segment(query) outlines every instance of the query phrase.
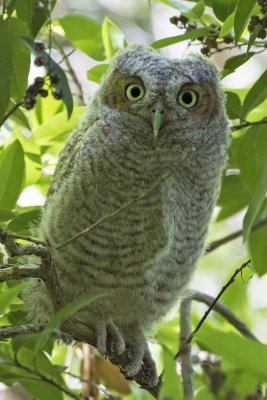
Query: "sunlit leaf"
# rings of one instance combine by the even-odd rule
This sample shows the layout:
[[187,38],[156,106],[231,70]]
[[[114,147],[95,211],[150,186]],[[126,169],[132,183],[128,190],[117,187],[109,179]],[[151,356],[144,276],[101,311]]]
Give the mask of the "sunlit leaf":
[[0,155],[0,183],[1,181],[0,190],[0,208],[4,208],[9,210],[13,209],[19,197],[23,182],[24,175],[25,169],[24,154],[23,149],[19,141],[16,140],[4,149]]
[[243,225],[243,238],[245,242],[248,238],[249,233],[250,235],[251,228],[263,203],[267,190],[267,160],[265,164],[266,165],[264,165],[260,176],[251,199],[248,209],[244,218]]
[[9,101],[10,86],[10,82],[12,71],[12,47],[10,38],[9,33],[7,21],[0,20],[0,54],[2,55],[0,58],[0,94],[1,92],[0,101],[0,121],[8,105]]
[[235,39],[236,43],[238,42],[247,24],[251,11],[253,8],[256,2],[256,0],[246,0],[246,2],[244,5],[244,0],[239,0],[235,14],[234,21]]
[[100,23],[88,17],[80,15],[72,15],[70,14],[58,20],[64,30],[67,37],[73,45],[97,61],[101,61],[105,60],[105,52],[102,37],[102,28]]
[[1,223],[3,221],[8,221],[14,218],[15,216],[15,214],[9,210],[5,209],[2,209],[1,207],[0,212],[0,219]]
[[105,17],[105,18],[102,25],[102,35],[105,52],[107,59],[111,59],[115,54],[118,50],[123,49],[125,46],[125,39],[123,34],[121,30],[107,17]]
[[88,79],[97,83],[100,83],[102,77],[106,72],[108,70],[109,64],[98,64],[87,71],[87,77]]
[[38,225],[41,215],[41,209],[37,206],[36,209],[23,213],[21,213],[14,218],[8,225],[8,230],[11,231],[18,233],[23,233],[28,231],[28,230],[34,226]]
[[162,353],[163,362],[164,370],[163,385],[162,383],[159,396],[159,400],[163,400],[168,398],[173,399],[178,399],[182,398],[182,388],[180,379],[176,371],[176,362],[172,355],[163,350]]
[[226,92],[227,97],[226,108],[228,116],[231,119],[235,119],[240,117],[241,103],[241,101],[238,95],[234,92]]
[[220,32],[219,37],[222,38],[233,28],[234,24],[234,13],[232,13],[232,14],[228,16],[226,20],[224,22],[221,28]]
[[[267,257],[267,248],[266,244],[267,232],[267,226],[266,224],[261,227],[255,230],[251,231],[248,240],[248,245],[252,260],[253,267],[259,276],[261,276],[267,273],[267,265],[266,261]],[[267,218],[263,215],[260,219]]]
[[212,0],[212,5],[213,11],[217,18],[221,21],[225,21],[227,17],[231,14],[232,14],[235,9],[238,2],[238,0]]
[[242,108],[242,117],[245,118],[247,114],[265,100],[266,100],[267,96],[267,71],[266,69],[254,84],[247,94],[244,100]]
[[228,58],[225,63],[224,66],[224,68],[222,72],[222,76],[224,77],[234,72],[235,72],[235,70],[246,62],[256,53],[254,52],[250,52],[248,53],[242,54]]
[[6,308],[11,304],[13,303],[17,296],[23,289],[25,287],[25,283],[21,283],[9,288],[8,288],[0,293],[0,310],[1,314],[5,312]]

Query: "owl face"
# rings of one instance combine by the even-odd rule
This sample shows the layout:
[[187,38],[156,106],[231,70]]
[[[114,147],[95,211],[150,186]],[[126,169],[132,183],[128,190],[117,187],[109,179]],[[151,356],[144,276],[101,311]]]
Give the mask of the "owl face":
[[102,85],[101,91],[104,104],[110,108],[127,114],[133,124],[135,119],[138,125],[141,119],[154,141],[161,142],[166,140],[173,143],[177,141],[204,142],[211,140],[209,133],[203,135],[203,129],[207,130],[211,122],[216,125],[216,123],[225,125],[226,119],[224,109],[224,100],[219,85],[216,68],[207,60],[197,54],[181,60],[173,60],[165,58],[155,51],[141,46],[131,46],[120,52],[114,59],[112,67]]

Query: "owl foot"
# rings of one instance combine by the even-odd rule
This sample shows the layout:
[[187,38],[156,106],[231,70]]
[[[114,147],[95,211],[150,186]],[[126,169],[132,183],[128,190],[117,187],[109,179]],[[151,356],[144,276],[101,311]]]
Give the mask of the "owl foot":
[[128,344],[126,349],[127,355],[131,362],[126,366],[124,370],[124,374],[126,378],[131,378],[138,374],[141,369],[143,373],[142,376],[142,386],[153,387],[157,385],[158,381],[158,377],[154,360],[152,358],[146,342],[143,336],[139,338],[141,339],[133,341],[129,346]]
[[101,321],[96,324],[96,330],[97,348],[99,352],[102,356],[109,354],[114,356],[122,354],[125,350],[125,343],[123,338],[118,328],[113,322],[109,321],[110,322]]

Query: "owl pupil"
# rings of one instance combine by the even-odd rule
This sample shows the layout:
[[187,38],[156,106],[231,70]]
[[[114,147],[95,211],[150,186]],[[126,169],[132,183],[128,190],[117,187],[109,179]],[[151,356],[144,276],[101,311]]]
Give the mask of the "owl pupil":
[[190,104],[192,102],[193,98],[192,94],[190,92],[186,92],[182,95],[182,99],[185,104]]
[[141,92],[140,88],[136,87],[133,87],[131,90],[131,96],[134,98],[136,98],[140,96]]

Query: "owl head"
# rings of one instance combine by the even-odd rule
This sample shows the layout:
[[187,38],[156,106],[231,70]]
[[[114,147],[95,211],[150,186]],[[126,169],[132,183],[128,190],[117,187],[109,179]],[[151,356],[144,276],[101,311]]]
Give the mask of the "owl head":
[[102,83],[99,93],[102,104],[112,110],[116,110],[126,115],[132,125],[141,123],[146,127],[143,135],[151,135],[154,141],[167,143],[186,142],[198,144],[225,141],[223,135],[228,124],[225,112],[224,97],[220,87],[217,68],[207,59],[200,55],[193,54],[181,59],[170,59],[163,56],[157,51],[140,45],[131,45],[117,53]]

